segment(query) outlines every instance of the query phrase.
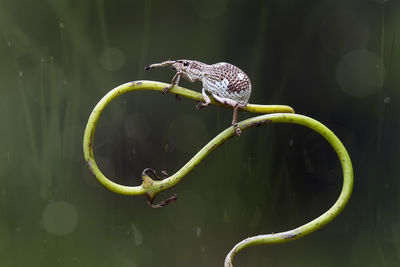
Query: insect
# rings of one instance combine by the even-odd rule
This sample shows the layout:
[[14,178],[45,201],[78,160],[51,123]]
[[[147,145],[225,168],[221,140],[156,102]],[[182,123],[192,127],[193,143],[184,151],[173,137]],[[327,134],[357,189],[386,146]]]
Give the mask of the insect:
[[217,101],[223,104],[231,106],[234,110],[233,114],[232,125],[235,129],[236,135],[241,135],[241,130],[237,122],[237,115],[238,109],[246,106],[248,102],[251,92],[251,83],[249,77],[239,68],[231,64],[223,62],[210,65],[194,60],[186,60],[182,60],[168,61],[152,64],[146,67],[145,70],[159,67],[170,66],[176,73],[173,78],[171,84],[163,89],[164,93],[168,92],[173,86],[178,85],[181,76],[192,83],[199,79],[202,83],[202,94],[204,101],[198,104],[197,109],[208,106],[211,102],[207,92]]

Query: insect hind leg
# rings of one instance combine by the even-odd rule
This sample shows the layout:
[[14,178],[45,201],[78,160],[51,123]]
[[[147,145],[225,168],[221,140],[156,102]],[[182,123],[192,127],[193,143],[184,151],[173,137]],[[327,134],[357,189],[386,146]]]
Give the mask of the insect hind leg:
[[213,94],[211,95],[219,102],[230,106],[234,108],[232,121],[232,125],[235,129],[235,132],[237,136],[240,136],[241,132],[241,130],[237,122],[237,114],[239,106],[239,104],[237,101],[230,99],[221,97],[217,95]]
[[238,102],[234,100],[218,96],[219,95],[213,94],[212,93],[213,98],[217,100],[219,102],[223,104],[229,105],[229,106],[233,107],[238,106]]

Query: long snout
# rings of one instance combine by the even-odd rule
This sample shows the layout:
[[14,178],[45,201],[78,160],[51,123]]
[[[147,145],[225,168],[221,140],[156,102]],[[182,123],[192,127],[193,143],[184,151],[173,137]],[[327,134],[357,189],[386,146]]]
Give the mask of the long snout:
[[171,65],[177,61],[165,61],[160,63],[155,63],[145,67],[145,70],[148,70],[154,68],[167,66]]

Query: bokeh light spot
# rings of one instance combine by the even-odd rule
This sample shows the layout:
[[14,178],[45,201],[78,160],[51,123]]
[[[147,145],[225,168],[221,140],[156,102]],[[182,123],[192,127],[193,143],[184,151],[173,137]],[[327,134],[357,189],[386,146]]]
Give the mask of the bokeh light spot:
[[383,100],[385,104],[389,104],[391,100],[390,97],[384,97],[384,100]]
[[354,50],[342,57],[342,58],[338,64],[337,69],[337,80],[342,90],[355,97],[367,97],[377,92],[382,88],[384,77],[384,70],[382,65],[381,67],[381,60],[379,56],[367,50]]
[[141,233],[133,222],[131,223],[132,233],[135,245],[138,246],[142,244],[143,242],[143,237]]
[[66,235],[70,233],[74,230],[77,225],[78,216],[75,207],[68,203],[63,201],[57,201],[48,205],[44,210],[42,219],[43,225],[47,232],[56,235]]
[[100,63],[103,68],[109,71],[113,71],[117,70],[123,66],[125,61],[125,56],[123,52],[119,49],[117,48],[111,47],[103,50],[100,56]]
[[201,238],[202,230],[202,228],[198,226],[197,228],[196,226],[196,236],[197,238]]

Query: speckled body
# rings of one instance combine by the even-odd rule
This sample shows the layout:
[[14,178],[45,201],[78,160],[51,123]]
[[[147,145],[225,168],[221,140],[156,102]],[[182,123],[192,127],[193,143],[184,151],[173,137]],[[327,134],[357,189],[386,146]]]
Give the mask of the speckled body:
[[203,86],[202,91],[204,102],[198,108],[207,106],[211,102],[206,92],[212,95],[212,97],[219,102],[230,106],[234,108],[232,124],[236,129],[236,134],[240,135],[241,131],[237,124],[237,112],[239,107],[245,107],[247,104],[251,94],[251,83],[249,77],[239,68],[231,64],[223,62],[210,65],[194,60],[176,60],[174,61],[167,61],[150,65],[145,68],[147,70],[153,68],[167,66],[171,65],[172,69],[176,71],[171,83],[168,87],[164,88],[164,92],[166,92],[174,86],[179,84],[180,76],[191,82],[198,80],[201,80]]
[[[231,64],[223,62],[210,65],[198,61],[190,60],[180,60],[184,63],[173,64],[173,66],[177,71],[182,70],[182,77],[190,81],[199,80],[201,81],[205,90],[213,95],[216,95],[220,97],[236,101],[240,107],[245,107],[251,95],[251,83],[249,77],[239,68]],[[187,67],[182,65],[187,61]],[[179,66],[174,66],[175,65],[181,65]]]

